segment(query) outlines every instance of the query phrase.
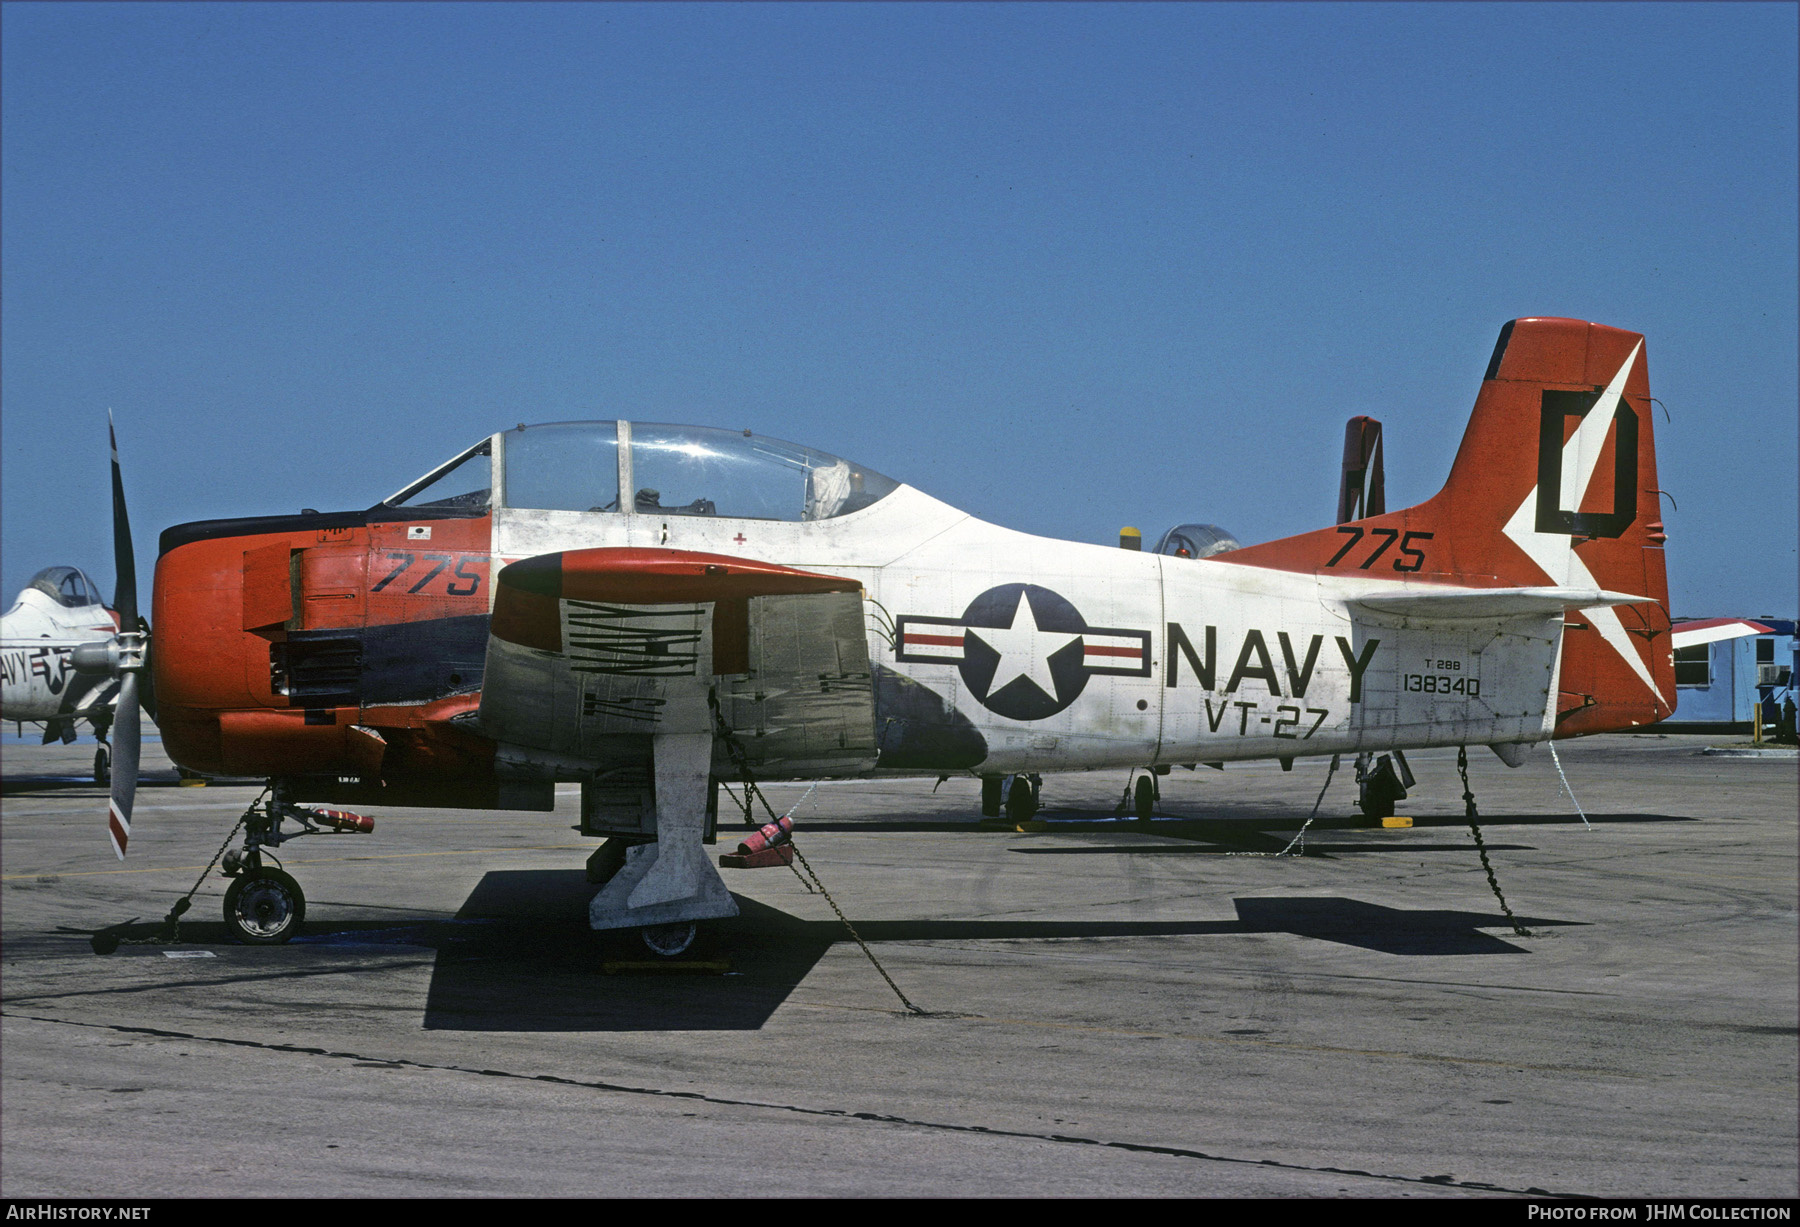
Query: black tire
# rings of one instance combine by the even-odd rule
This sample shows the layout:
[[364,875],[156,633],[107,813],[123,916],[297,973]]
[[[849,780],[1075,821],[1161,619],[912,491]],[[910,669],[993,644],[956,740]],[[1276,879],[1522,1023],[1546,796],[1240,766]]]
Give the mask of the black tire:
[[103,744],[96,748],[94,763],[94,779],[97,784],[103,786],[111,783],[110,754],[108,747]]
[[1376,820],[1393,816],[1395,808],[1393,799],[1389,797],[1378,797],[1365,795],[1359,802],[1359,808],[1367,819]]
[[1368,820],[1378,820],[1395,815],[1395,802],[1406,798],[1407,790],[1401,782],[1389,756],[1383,755],[1377,759],[1362,781],[1359,791],[1359,808]]
[[1007,818],[1017,823],[1026,821],[1032,818],[1038,810],[1037,798],[1029,780],[1023,775],[1013,776],[1012,784],[1007,793],[1005,805]]
[[688,921],[657,925],[644,926],[639,931],[641,939],[647,950],[656,957],[672,959],[684,954],[693,946],[698,930],[697,922]]
[[1156,790],[1153,778],[1149,775],[1143,775],[1137,778],[1134,788],[1134,811],[1138,822],[1148,823],[1155,813]]
[[304,920],[305,902],[303,893],[295,880],[283,871],[266,867],[247,870],[235,879],[225,895],[224,916],[228,930],[243,944],[272,945],[285,943],[297,934]]
[[982,776],[981,781],[981,812],[983,816],[991,818],[1000,816],[1002,808],[1002,776]]

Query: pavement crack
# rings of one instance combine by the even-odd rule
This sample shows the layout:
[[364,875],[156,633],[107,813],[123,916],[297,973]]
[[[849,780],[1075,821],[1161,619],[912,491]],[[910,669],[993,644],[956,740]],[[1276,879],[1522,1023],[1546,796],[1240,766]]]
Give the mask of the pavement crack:
[[205,1035],[164,1028],[78,1021],[0,1010],[0,1017],[119,1033],[358,1062],[380,1061],[382,1065],[549,1084],[619,1094],[677,1100],[901,1126],[952,1133],[1101,1148],[1206,1162],[1359,1178],[1384,1182],[1538,1196],[1580,1197],[1536,1187],[1515,1188],[1481,1181],[1456,1180],[1444,1175],[1419,1176],[1237,1156],[1187,1148],[1076,1135],[930,1120],[890,1113],[810,1106],[604,1081],[373,1056],[304,1045]]
[[202,980],[172,980],[155,983],[49,993],[28,994],[13,998],[13,1004],[39,1003],[87,998],[100,998],[177,990],[187,990],[274,981],[283,981],[352,974],[368,971],[388,971],[409,966],[422,967],[432,966],[432,960],[399,958],[380,963],[242,974]]

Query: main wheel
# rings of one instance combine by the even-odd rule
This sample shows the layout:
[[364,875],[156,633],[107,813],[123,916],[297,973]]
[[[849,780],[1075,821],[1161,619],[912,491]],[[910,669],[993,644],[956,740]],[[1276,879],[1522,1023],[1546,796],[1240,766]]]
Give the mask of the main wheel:
[[109,784],[111,775],[110,764],[110,754],[107,746],[102,744],[97,747],[95,754],[93,771],[95,782],[103,786]]
[[1367,819],[1377,820],[1395,815],[1395,802],[1406,798],[1407,791],[1394,768],[1389,756],[1383,755],[1376,760],[1373,767],[1365,775],[1360,786],[1358,805]]
[[305,898],[296,881],[283,871],[270,868],[258,868],[244,872],[234,880],[224,898],[224,916],[228,929],[244,944],[267,945],[286,943],[298,932],[305,915]]
[[1143,775],[1137,778],[1134,789],[1134,811],[1138,821],[1146,823],[1151,820],[1155,809],[1155,785],[1151,775]]
[[1006,816],[1014,822],[1022,822],[1031,819],[1038,810],[1038,802],[1030,782],[1024,775],[1015,775],[1007,792],[1005,804]]
[[697,922],[689,921],[647,926],[640,928],[640,935],[644,944],[653,954],[666,958],[676,957],[688,950],[694,942],[697,934]]

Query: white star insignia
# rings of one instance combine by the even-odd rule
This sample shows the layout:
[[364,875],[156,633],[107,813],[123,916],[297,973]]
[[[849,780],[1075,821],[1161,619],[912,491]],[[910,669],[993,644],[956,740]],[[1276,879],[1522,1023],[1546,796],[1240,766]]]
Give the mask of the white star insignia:
[[988,690],[991,696],[1022,676],[1049,698],[1056,699],[1056,689],[1048,658],[1081,636],[1077,633],[1057,632],[1040,630],[1023,589],[1010,626],[1006,628],[968,627],[966,633],[975,636],[999,653],[1000,659]]

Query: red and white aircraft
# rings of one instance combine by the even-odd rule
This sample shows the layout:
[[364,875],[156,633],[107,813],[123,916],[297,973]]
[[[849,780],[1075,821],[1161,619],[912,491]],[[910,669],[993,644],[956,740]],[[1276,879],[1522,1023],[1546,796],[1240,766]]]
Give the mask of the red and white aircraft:
[[[493,435],[368,511],[201,522],[166,530],[155,577],[153,667],[165,748],[192,771],[269,777],[275,794],[231,859],[227,918],[247,941],[285,941],[304,912],[299,887],[260,855],[320,815],[299,801],[550,809],[556,781],[580,781],[584,831],[611,839],[589,866],[605,883],[590,907],[594,928],[643,927],[668,949],[698,922],[737,908],[706,853],[717,781],[967,773],[991,782],[1040,772],[1487,745],[1515,766],[1533,742],[1648,724],[1672,710],[1674,690],[1649,388],[1642,336],[1582,321],[1531,317],[1502,329],[1448,482],[1426,503],[1199,558],[1044,539],[985,523],[857,463],[749,433],[615,421],[525,426]],[[122,853],[131,793],[115,786],[114,832]]]

